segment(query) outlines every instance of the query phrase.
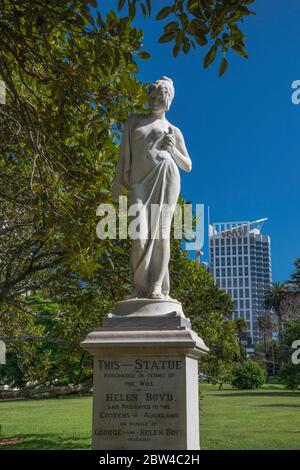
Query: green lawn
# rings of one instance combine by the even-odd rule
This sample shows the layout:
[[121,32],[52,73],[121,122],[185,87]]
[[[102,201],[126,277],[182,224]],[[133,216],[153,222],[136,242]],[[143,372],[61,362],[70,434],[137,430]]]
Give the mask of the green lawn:
[[227,386],[220,392],[209,385],[200,385],[204,397],[201,403],[201,413],[200,417],[201,423],[201,447],[206,450],[227,449],[244,450],[248,449],[257,450],[300,450],[300,393],[284,389],[281,385],[269,384],[258,390],[248,391],[239,391]]
[[[237,391],[226,385],[221,392],[215,387],[203,383],[200,387],[202,396],[201,403],[201,443],[202,449],[300,449],[300,392],[287,391],[279,385],[267,385],[257,391]],[[0,402],[0,413],[1,437],[21,437],[23,441],[12,445],[0,446],[1,449],[89,449],[90,445],[91,411],[91,397],[77,398],[51,399],[47,400],[13,401]]]

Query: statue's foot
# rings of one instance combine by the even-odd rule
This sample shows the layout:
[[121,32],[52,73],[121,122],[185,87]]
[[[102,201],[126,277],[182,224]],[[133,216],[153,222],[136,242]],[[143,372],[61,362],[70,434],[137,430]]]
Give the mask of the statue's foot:
[[159,290],[155,290],[151,293],[150,298],[153,299],[165,299],[165,295],[160,291]]
[[171,297],[172,296],[166,295],[164,296],[165,300],[171,301],[178,302],[178,300]]

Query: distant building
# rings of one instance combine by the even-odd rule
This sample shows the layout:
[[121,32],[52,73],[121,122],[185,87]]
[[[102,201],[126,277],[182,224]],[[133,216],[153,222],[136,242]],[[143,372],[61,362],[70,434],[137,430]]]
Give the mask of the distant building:
[[214,278],[217,285],[229,294],[235,305],[235,311],[232,318],[243,317],[247,322],[248,328],[247,337],[245,341],[247,349],[251,350],[256,342],[260,340],[258,324],[258,316],[266,312],[264,301],[266,294],[270,288],[272,283],[271,258],[271,251],[270,236],[261,234],[262,225],[268,219],[261,219],[252,222],[248,221],[215,223],[209,226],[210,271]]

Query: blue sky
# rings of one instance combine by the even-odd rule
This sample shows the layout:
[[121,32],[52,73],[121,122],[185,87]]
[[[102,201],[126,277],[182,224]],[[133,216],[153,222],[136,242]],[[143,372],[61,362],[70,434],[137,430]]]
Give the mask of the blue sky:
[[[201,47],[187,55],[180,54],[175,60],[172,55],[170,44],[157,44],[164,22],[156,22],[153,17],[145,21],[139,17],[136,21],[137,26],[143,27],[145,34],[143,48],[151,53],[151,59],[139,62],[140,71],[139,78],[150,83],[165,74],[174,80],[176,95],[167,119],[182,130],[193,164],[193,171],[188,174],[182,174],[182,193],[184,198],[195,203],[203,203],[210,208],[211,222],[249,220],[269,217],[262,230],[271,236],[272,250],[273,280],[287,280],[293,270],[293,261],[300,256],[300,177],[299,140],[300,105],[293,105],[291,101],[291,83],[300,78],[299,57],[299,28],[300,0],[260,0],[251,5],[258,15],[247,17],[242,28],[246,35],[246,48],[249,55],[248,61],[233,53],[228,54],[229,67],[224,77],[218,78],[218,62],[205,71],[202,65],[204,51]],[[153,0],[154,14],[167,2]],[[116,6],[116,0],[107,0],[106,5]]]

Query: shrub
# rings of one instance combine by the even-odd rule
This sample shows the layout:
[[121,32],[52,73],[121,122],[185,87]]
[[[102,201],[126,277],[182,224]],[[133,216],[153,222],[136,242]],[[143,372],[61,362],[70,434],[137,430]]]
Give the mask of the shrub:
[[288,389],[297,389],[300,385],[300,365],[289,364],[287,365],[282,367],[279,372],[280,380]]
[[239,389],[253,389],[257,388],[261,386],[265,383],[265,372],[260,365],[253,361],[248,359],[240,363],[234,368],[233,373],[233,378],[231,384],[235,387]]

